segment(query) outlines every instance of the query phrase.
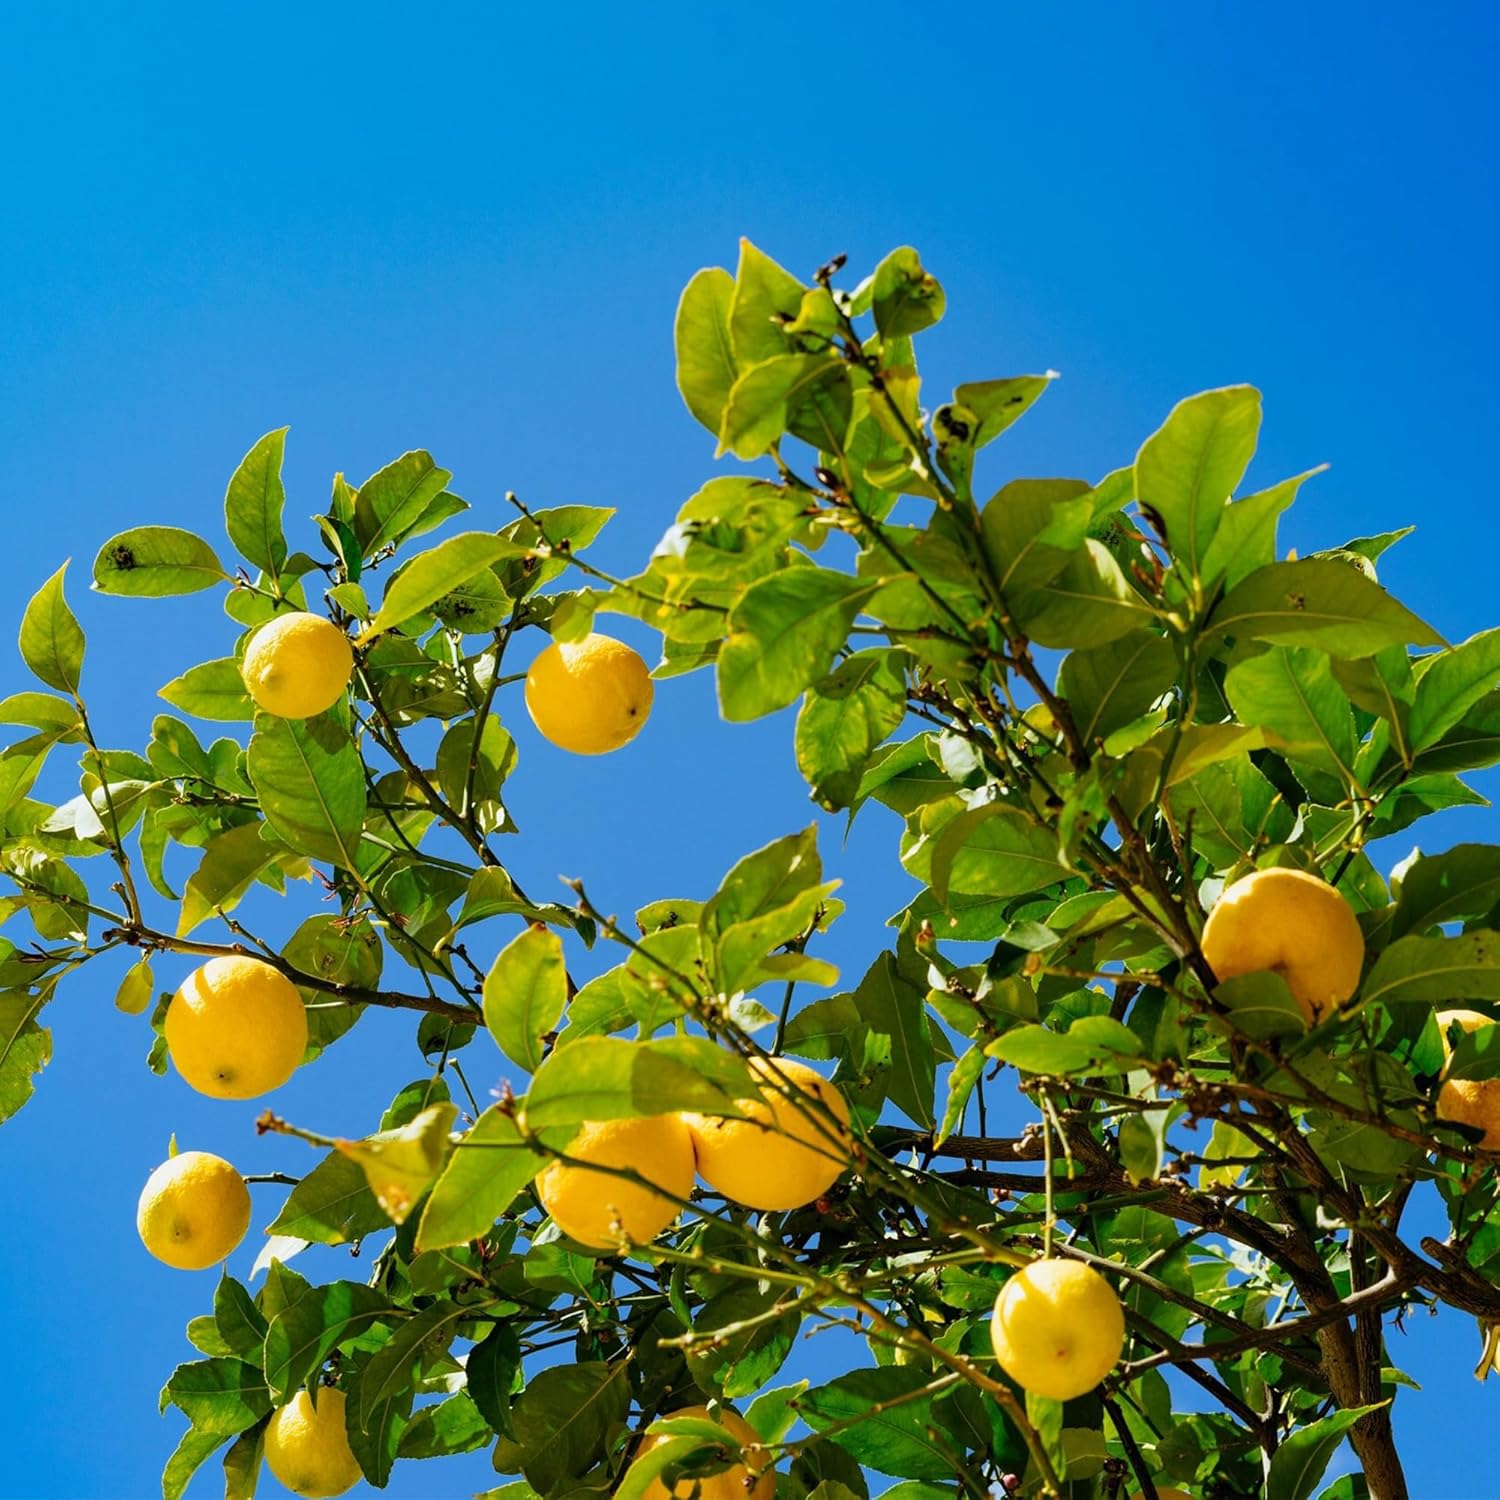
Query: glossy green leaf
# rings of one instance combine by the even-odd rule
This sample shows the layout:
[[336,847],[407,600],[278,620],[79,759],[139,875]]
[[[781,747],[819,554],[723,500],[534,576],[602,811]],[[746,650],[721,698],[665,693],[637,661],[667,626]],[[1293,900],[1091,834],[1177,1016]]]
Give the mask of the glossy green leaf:
[[1005,378],[962,384],[955,389],[954,402],[975,414],[979,421],[978,428],[969,441],[976,450],[985,446],[999,436],[1030,408],[1056,377],[1055,371],[1044,374]]
[[746,592],[729,616],[730,633],[718,657],[717,676],[721,712],[730,721],[748,721],[792,703],[811,683],[823,676],[860,608],[879,589],[880,581],[855,579],[827,568],[792,568],[758,581]]
[[19,638],[20,653],[28,668],[44,683],[62,692],[76,693],[80,683],[85,645],[84,633],[64,597],[65,563],[30,600],[22,616]]
[[806,287],[743,237],[729,311],[730,340],[734,358],[741,371],[756,363],[789,352],[783,326],[798,315]]
[[1217,529],[1202,558],[1202,575],[1206,583],[1222,581],[1224,588],[1232,588],[1250,573],[1277,560],[1277,525],[1279,517],[1294,501],[1302,485],[1323,470],[1321,466],[1234,502],[1225,509]]
[[51,1031],[37,1024],[37,1017],[46,1002],[46,995],[12,990],[0,994],[0,1122],[8,1120],[29,1100],[34,1091],[34,1079],[50,1060],[52,1052]]
[[399,541],[423,519],[425,514],[444,492],[452,473],[437,466],[428,452],[415,450],[406,453],[374,474],[361,485],[354,499],[353,528],[366,557],[371,556],[388,544]]
[[1500,933],[1481,929],[1457,936],[1427,937],[1411,935],[1397,939],[1379,955],[1360,992],[1366,1003],[1377,1001],[1387,1005],[1418,1002],[1440,1005],[1460,999],[1500,999]]
[[343,1244],[382,1229],[389,1229],[389,1220],[376,1201],[360,1165],[336,1151],[328,1154],[291,1192],[278,1215],[267,1228],[267,1233],[322,1244]]
[[556,933],[540,925],[531,925],[500,952],[485,979],[483,989],[484,1022],[503,1053],[528,1073],[535,1073],[544,1055],[544,1039],[557,1025],[568,997],[568,981],[561,941]]
[[1292,562],[1278,562],[1254,571],[1228,593],[1209,618],[1209,634],[1278,642],[1291,646],[1314,647],[1342,657],[1368,656],[1390,645],[1441,645],[1440,636],[1359,570],[1334,560],[1311,558]]
[[93,586],[101,592],[122,596],[157,597],[194,593],[230,579],[210,544],[190,531],[168,526],[142,526],[119,534],[107,541],[96,556],[93,571]]
[[905,663],[910,659],[905,651],[878,648],[855,653],[808,690],[796,723],[795,750],[798,767],[811,786],[813,796],[828,810],[849,805],[857,792],[860,778],[871,751],[899,726],[906,714]]
[[1418,750],[1433,744],[1458,723],[1466,711],[1500,683],[1500,627],[1479,633],[1457,646],[1440,654],[1427,665],[1418,680],[1410,718],[1411,745]]
[[1236,664],[1226,676],[1226,693],[1242,723],[1262,729],[1288,756],[1336,780],[1341,787],[1352,782],[1356,743],[1354,720],[1347,698],[1333,677],[1328,657],[1320,651],[1279,647]]
[[1177,670],[1177,653],[1170,639],[1153,631],[1138,629],[1096,648],[1070,652],[1059,671],[1059,693],[1069,701],[1074,725],[1085,744],[1093,745],[1141,716],[1173,684]]
[[311,1287],[271,1318],[264,1340],[264,1369],[272,1398],[283,1405],[321,1366],[335,1348],[383,1321],[397,1323],[407,1316],[382,1293],[370,1287],[346,1280]]
[[292,849],[346,869],[355,869],[366,805],[366,791],[361,759],[345,726],[334,713],[297,721],[257,712],[248,752],[248,771],[267,823]]
[[204,921],[218,913],[232,910],[263,871],[286,852],[279,841],[262,837],[262,825],[258,820],[231,828],[211,839],[204,849],[202,861],[185,886],[177,924],[177,936],[185,937]]
[[911,335],[930,327],[942,318],[945,308],[945,296],[939,283],[923,268],[918,252],[910,247],[901,247],[886,256],[875,271],[872,293],[872,308],[877,328],[886,339]]
[[203,719],[227,722],[250,721],[255,715],[254,705],[245,687],[238,663],[233,658],[222,658],[195,666],[160,689],[159,696],[186,712]]
[[866,1467],[891,1476],[919,1479],[951,1478],[952,1468],[946,1451],[932,1434],[932,1397],[904,1400],[930,1381],[930,1375],[918,1369],[893,1365],[853,1371],[807,1393],[796,1402],[797,1411],[815,1432],[829,1428],[831,1439]]
[[891,1037],[890,1070],[887,1085],[889,1099],[924,1130],[935,1126],[934,1101],[936,1054],[923,991],[901,974],[892,953],[882,953],[864,976],[853,998],[861,1024],[871,1032]]
[[282,527],[282,514],[286,498],[282,474],[287,427],[268,432],[253,445],[230,479],[225,498],[226,527],[231,541],[245,559],[272,577],[277,576],[287,556],[287,546]]
[[819,386],[847,374],[841,361],[831,354],[781,354],[747,368],[736,378],[725,405],[719,435],[719,455],[728,452],[745,461],[762,456],[786,431],[791,408]]
[[161,1391],[159,1409],[165,1411],[168,1405],[175,1405],[187,1416],[195,1429],[224,1436],[234,1435],[253,1425],[269,1412],[271,1405],[269,1392],[260,1369],[236,1359],[216,1358],[182,1364],[177,1367]]
[[1092,522],[1089,486],[1084,481],[1061,479],[1053,480],[1014,480],[988,500],[981,514],[981,534],[986,556],[1000,591],[1015,600],[1050,583],[1067,566],[1071,555],[1083,545]]
[[417,555],[392,579],[378,611],[359,634],[356,644],[361,644],[419,614],[500,559],[522,556],[525,550],[503,537],[493,533],[469,532],[450,537],[433,548]]
[[689,280],[679,304],[674,327],[677,387],[691,414],[717,437],[737,370],[730,338],[730,310],[735,288],[734,278],[722,268],[703,268]]
[[1194,578],[1202,575],[1204,557],[1224,517],[1226,505],[1243,476],[1255,451],[1261,419],[1261,395],[1251,386],[1234,386],[1202,393],[1179,402],[1161,429],[1143,444],[1135,463],[1136,496],[1160,517],[1174,555]]
[[1112,553],[1100,542],[1090,537],[1070,556],[1061,573],[1044,586],[1013,602],[1017,619],[1031,639],[1041,645],[1058,648],[1088,648],[1106,644],[1151,621],[1151,610],[1131,586]]
[[1371,1405],[1346,1408],[1299,1428],[1284,1439],[1273,1456],[1266,1478],[1266,1500],[1309,1500],[1333,1456],[1346,1439],[1349,1430],[1364,1416],[1377,1410],[1389,1403],[1382,1402]]

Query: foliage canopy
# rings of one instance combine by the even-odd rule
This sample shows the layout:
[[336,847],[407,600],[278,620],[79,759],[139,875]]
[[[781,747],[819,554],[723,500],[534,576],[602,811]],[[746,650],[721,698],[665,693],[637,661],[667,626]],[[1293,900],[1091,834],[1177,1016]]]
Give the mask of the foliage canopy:
[[[681,395],[724,454],[756,468],[707,480],[635,576],[611,578],[588,555],[610,512],[567,505],[476,530],[430,454],[407,452],[356,487],[339,475],[305,552],[283,533],[283,429],[256,442],[228,483],[224,519],[239,565],[197,534],[144,524],[107,540],[92,566],[97,591],[143,598],[219,589],[230,621],[218,658],[183,667],[142,751],[107,748],[87,710],[84,637],[55,573],[25,608],[20,653],[40,685],[0,704],[23,733],[0,757],[5,919],[30,921],[36,940],[0,941],[0,1112],[22,1107],[51,1051],[42,1011],[86,963],[129,952],[118,1004],[151,1015],[153,1069],[168,1068],[153,966],[163,956],[255,952],[295,982],[307,1006],[310,1061],[376,1006],[414,1012],[420,1075],[363,1121],[262,1123],[321,1150],[269,1223],[259,1292],[225,1275],[162,1395],[190,1424],[162,1479],[168,1500],[221,1448],[227,1494],[251,1495],[269,1414],[321,1378],[345,1391],[349,1441],[368,1481],[385,1485],[394,1464],[491,1446],[504,1500],[640,1493],[654,1473],[711,1473],[723,1431],[673,1410],[735,1401],[779,1460],[782,1496],[865,1497],[875,1475],[895,1500],[1013,1491],[1111,1498],[1175,1485],[1204,1496],[1307,1500],[1345,1437],[1365,1471],[1322,1492],[1330,1500],[1406,1495],[1389,1414],[1403,1381],[1383,1343],[1386,1319],[1434,1303],[1500,1321],[1500,1188],[1480,1129],[1437,1118],[1443,1081],[1500,1079],[1500,1033],[1485,1025],[1445,1040],[1435,1015],[1455,1002],[1489,1017],[1500,998],[1500,848],[1473,843],[1378,870],[1365,845],[1478,797],[1461,774],[1500,763],[1500,629],[1452,646],[1381,587],[1376,568],[1399,532],[1283,558],[1276,525],[1308,474],[1239,496],[1262,419],[1258,392],[1237,386],[1185,399],[1129,463],[1100,479],[1024,479],[977,490],[978,456],[1048,390],[1049,374],[975,380],[925,403],[914,344],[946,311],[943,291],[912,249],[897,249],[851,291],[835,261],[804,284],[745,241],[736,270],[702,270],[683,292],[675,333]],[[864,974],[845,991],[817,946],[840,911],[810,827],[745,856],[703,900],[645,893],[633,924],[521,890],[503,857],[516,643],[579,640],[613,611],[661,632],[659,679],[711,669],[725,718],[746,721],[798,703],[793,751],[818,807],[856,817],[873,801],[900,820],[898,858],[919,888]],[[854,1169],[806,1208],[756,1215],[699,1189],[672,1229],[619,1257],[584,1251],[544,1220],[531,1183],[585,1123],[687,1110],[734,1117],[765,1051],[831,1065],[857,1132]],[[1275,971],[1218,981],[1199,948],[1205,916],[1227,881],[1275,865],[1321,874],[1356,912],[1367,952],[1360,991],[1312,1025]],[[988,1313],[1005,1278],[1044,1252],[1080,1258],[1111,1276],[1126,1306],[1126,1354],[1096,1392],[1062,1404],[1021,1392],[994,1364]],[[250,634],[279,611],[323,609],[355,648],[350,698],[306,721],[255,712],[237,666]],[[248,891],[313,878],[333,900],[273,946],[234,917]],[[850,1329],[869,1359],[820,1387],[774,1383],[800,1329]],[[367,1280],[311,1284],[294,1267],[301,1247],[364,1241],[375,1251]],[[465,1080],[465,1058],[498,1047],[518,1089],[484,1108]],[[1017,1139],[990,1132],[986,1088],[1018,1084],[1037,1118]],[[80,756],[79,795],[54,807],[29,795],[53,753]],[[568,952],[617,943],[622,962],[578,986]],[[1413,1242],[1405,1217],[1423,1199],[1447,1213],[1448,1237]],[[173,845],[195,852],[180,891],[167,875]],[[631,1471],[647,1430],[671,1438]]]

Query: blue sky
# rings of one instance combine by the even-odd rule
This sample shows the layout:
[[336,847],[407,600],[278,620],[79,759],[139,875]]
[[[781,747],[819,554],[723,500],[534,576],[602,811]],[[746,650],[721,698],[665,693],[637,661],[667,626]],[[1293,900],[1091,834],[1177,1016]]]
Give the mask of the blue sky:
[[[1128,459],[1180,395],[1241,379],[1266,391],[1265,439],[1251,479],[1269,481],[1329,461],[1283,529],[1303,549],[1416,521],[1420,528],[1382,567],[1386,580],[1452,639],[1494,622],[1489,411],[1496,335],[1493,63],[1500,25],[1490,7],[1187,6],[1153,3],[1054,7],[574,6],[563,12],[489,6],[9,7],[0,19],[7,208],[0,220],[0,443],[7,483],[3,574],[12,614],[66,555],[76,557],[73,596],[91,640],[85,694],[109,743],[141,745],[157,685],[230,644],[233,629],[209,599],[153,606],[87,596],[83,584],[96,544],[126,524],[159,520],[219,534],[223,484],[260,433],[289,422],[289,519],[322,509],[336,468],[360,477],[409,446],[431,448],[484,525],[506,520],[501,495],[618,506],[601,553],[619,571],[635,566],[713,464],[710,444],[672,389],[670,322],[679,287],[699,265],[732,260],[741,233],[803,275],[835,251],[866,267],[894,244],[915,243],[948,290],[950,320],[925,340],[931,385],[1056,367],[1064,378],[987,460],[995,485],[1016,473],[1096,476]],[[51,1008],[57,1054],[32,1104],[0,1133],[12,1228],[0,1251],[0,1326],[13,1371],[3,1496],[120,1497],[149,1495],[178,1427],[155,1416],[155,1389],[187,1349],[181,1329],[211,1298],[212,1277],[171,1273],[145,1256],[132,1229],[135,1195],[171,1133],[253,1170],[300,1169],[296,1145],[255,1140],[252,1107],[216,1105],[144,1071],[145,1025],[113,1011],[114,972],[81,978]],[[515,867],[530,889],[582,873],[600,905],[627,911],[647,897],[705,893],[735,856],[811,818],[790,758],[790,716],[735,729],[716,722],[707,678],[664,683],[648,733],[599,763],[550,753],[520,720]],[[1492,1457],[1450,1435],[1482,1429],[1496,1396],[1468,1376],[1478,1342],[1469,1320],[1413,1317],[1393,1353],[1426,1389],[1402,1394],[1396,1415],[1417,1500],[1494,1492]],[[406,1021],[375,1016],[277,1098],[287,1115],[323,1130],[360,1131],[420,1065]],[[843,849],[831,824],[823,847],[852,907],[828,954],[857,971],[909,890],[894,860],[895,821],[872,808]],[[494,1482],[483,1454],[438,1472],[398,1468],[391,1495],[459,1494]],[[1494,832],[1488,812],[1434,825],[1429,847]],[[25,685],[12,657],[0,690]],[[323,1274],[360,1274],[330,1254]]]

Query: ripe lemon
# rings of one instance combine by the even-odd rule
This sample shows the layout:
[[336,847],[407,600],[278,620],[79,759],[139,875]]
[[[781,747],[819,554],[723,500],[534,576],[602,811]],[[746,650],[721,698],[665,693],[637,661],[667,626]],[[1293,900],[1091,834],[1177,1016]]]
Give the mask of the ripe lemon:
[[348,1442],[345,1423],[346,1394],[329,1386],[317,1390],[316,1403],[304,1388],[291,1401],[274,1412],[265,1430],[264,1455],[267,1464],[276,1479],[293,1494],[315,1500],[342,1495],[361,1479],[361,1471]]
[[242,1176],[228,1161],[208,1153],[190,1150],[174,1156],[152,1171],[138,1201],[137,1228],[144,1245],[155,1258],[179,1270],[202,1270],[223,1260],[242,1242],[251,1218],[251,1198]]
[[[1159,1485],[1155,1487],[1158,1500],[1193,1500],[1193,1497],[1183,1490],[1171,1487],[1163,1487]],[[1129,1500],[1144,1500],[1144,1492],[1138,1491],[1131,1496]]]
[[273,716],[295,719],[311,717],[329,709],[343,696],[353,671],[352,649],[345,635],[327,619],[305,611],[278,614],[258,630],[250,640],[240,669],[246,688],[256,705]]
[[1313,1024],[1352,996],[1359,985],[1365,942],[1352,908],[1335,888],[1314,875],[1293,869],[1275,868],[1253,872],[1228,888],[1211,911],[1200,942],[1204,955],[1220,982],[1250,972],[1269,970],[1281,975],[1308,1021]]
[[[1485,1133],[1480,1144],[1487,1149],[1500,1149],[1500,1079],[1454,1079],[1442,1083],[1436,1106],[1438,1118],[1483,1129]],[[1451,1055],[1447,1034],[1451,1025],[1457,1023],[1466,1034],[1493,1023],[1492,1018],[1471,1010],[1455,1009],[1437,1013],[1436,1020],[1443,1035],[1445,1063]]]
[[1124,1344],[1125,1324],[1120,1300],[1104,1276],[1081,1262],[1064,1259],[1044,1259],[1033,1262],[1008,1279],[998,1295],[991,1324],[995,1355],[1002,1368],[1026,1391],[1063,1402],[1093,1390],[1118,1361]]
[[535,1187],[546,1211],[569,1237],[594,1250],[615,1250],[625,1242],[648,1243],[679,1215],[678,1201],[689,1197],[693,1182],[693,1149],[686,1125],[675,1114],[634,1119],[585,1123],[563,1153],[568,1157],[609,1169],[630,1169],[665,1191],[671,1198],[613,1172],[554,1161],[539,1174]]
[[653,686],[645,660],[628,645],[600,634],[590,634],[579,642],[551,644],[532,662],[525,679],[525,702],[538,731],[555,746],[580,754],[601,754],[620,748],[636,736],[648,717],[653,702]]
[[250,1099],[282,1085],[302,1062],[308,1039],[306,1014],[297,988],[276,969],[247,955],[212,958],[191,974],[170,1001],[163,1026],[169,1053],[182,1078],[201,1093],[223,1099]]
[[754,1209],[781,1210],[801,1207],[825,1193],[849,1163],[849,1137],[810,1102],[803,1103],[779,1093],[776,1084],[816,1097],[843,1127],[849,1122],[849,1108],[837,1088],[808,1066],[781,1057],[771,1062],[755,1057],[749,1066],[767,1085],[758,1098],[736,1101],[746,1117],[737,1119],[690,1114],[684,1116],[692,1135],[698,1171],[707,1183],[730,1200]]
[[[776,1491],[776,1479],[770,1455],[765,1452],[759,1435],[744,1418],[724,1407],[715,1414],[700,1406],[681,1409],[667,1414],[673,1418],[693,1418],[716,1421],[742,1450],[742,1460],[711,1475],[679,1479],[670,1490],[660,1478],[654,1479],[642,1493],[644,1500],[677,1500],[695,1496],[700,1500],[771,1500]],[[648,1438],[642,1446],[641,1456],[673,1438],[663,1434]],[[704,1450],[693,1461],[707,1463],[710,1450]],[[732,1453],[726,1448],[722,1456],[727,1459]]]

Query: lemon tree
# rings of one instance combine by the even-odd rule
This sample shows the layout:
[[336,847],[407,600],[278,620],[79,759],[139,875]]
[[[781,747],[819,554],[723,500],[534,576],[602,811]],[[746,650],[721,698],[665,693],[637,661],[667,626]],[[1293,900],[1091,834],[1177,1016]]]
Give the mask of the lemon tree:
[[[994,481],[985,452],[1049,390],[1050,373],[931,382],[916,349],[947,309],[942,286],[908,247],[854,278],[837,259],[802,280],[745,241],[735,265],[694,275],[675,318],[679,389],[720,463],[634,567],[603,565],[601,507],[470,507],[428,452],[407,452],[356,485],[339,475],[315,524],[287,535],[282,430],[258,440],[228,480],[221,538],[143,522],[103,540],[91,569],[101,617],[161,596],[214,590],[227,615],[218,638],[185,656],[144,745],[120,748],[90,713],[85,639],[58,570],[23,609],[19,655],[35,679],[0,702],[15,735],[0,757],[0,1116],[23,1107],[51,1056],[47,1010],[115,988],[165,1089],[195,1087],[280,1139],[288,1190],[250,1204],[234,1165],[185,1150],[152,1174],[139,1208],[142,1248],[184,1271],[219,1266],[245,1231],[263,1248],[251,1277],[220,1276],[161,1395],[185,1423],[162,1476],[170,1500],[212,1459],[230,1496],[249,1497],[263,1465],[304,1495],[387,1484],[395,1465],[488,1451],[500,1500],[749,1494],[843,1500],[1021,1496],[1402,1500],[1402,1374],[1387,1329],[1418,1308],[1473,1321],[1489,1371],[1500,1317],[1500,847],[1410,831],[1425,817],[1481,801],[1470,776],[1500,762],[1500,630],[1453,645],[1380,582],[1398,531],[1287,556],[1277,522],[1312,475],[1248,477],[1261,422],[1260,394],[1242,385],[1189,396],[1110,474]],[[731,723],[796,708],[786,741],[815,806],[808,825],[742,857],[712,891],[645,891],[629,919],[598,910],[582,877],[554,894],[522,890],[506,864],[515,722],[529,712],[557,754],[626,754],[677,675],[710,672]],[[883,949],[843,976],[826,957],[842,904],[818,843],[853,818],[881,819],[912,892]],[[337,1068],[339,1041],[370,1007],[410,1013],[412,1082],[355,1118],[287,1118],[276,1093],[297,1068]],[[801,1336],[837,1330],[850,1368],[815,1384],[784,1369]],[[78,792],[55,806],[33,794],[44,765],[77,762]],[[286,899],[290,938],[257,932],[251,891]],[[362,1250],[345,1278],[315,1279],[313,1244]],[[1360,1472],[1324,1483],[1345,1442]],[[651,668],[631,643],[660,637]],[[490,1098],[470,1074],[510,1080]]]

